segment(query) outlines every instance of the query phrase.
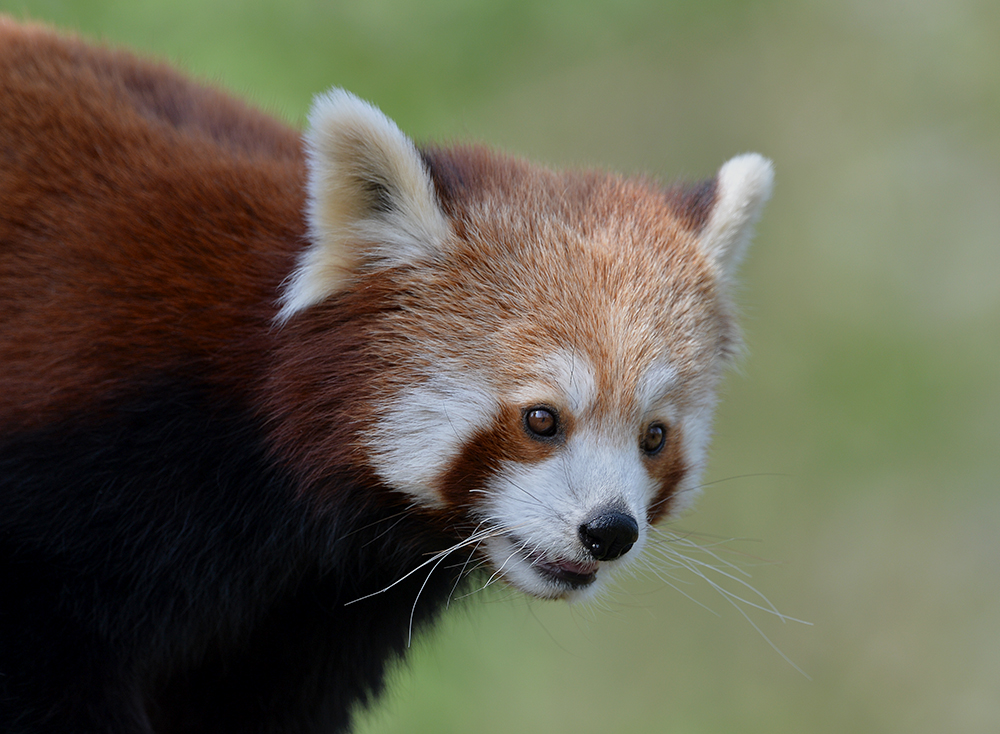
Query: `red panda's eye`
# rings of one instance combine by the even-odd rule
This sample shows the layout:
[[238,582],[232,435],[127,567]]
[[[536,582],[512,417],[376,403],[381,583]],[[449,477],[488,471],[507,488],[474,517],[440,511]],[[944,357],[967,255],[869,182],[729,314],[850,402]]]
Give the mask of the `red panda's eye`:
[[549,438],[555,435],[558,429],[558,420],[554,412],[548,408],[536,407],[526,411],[524,420],[528,432],[538,437]]
[[645,453],[651,455],[655,454],[661,450],[665,443],[666,437],[666,429],[664,425],[660,423],[653,423],[648,426],[641,442],[641,447]]

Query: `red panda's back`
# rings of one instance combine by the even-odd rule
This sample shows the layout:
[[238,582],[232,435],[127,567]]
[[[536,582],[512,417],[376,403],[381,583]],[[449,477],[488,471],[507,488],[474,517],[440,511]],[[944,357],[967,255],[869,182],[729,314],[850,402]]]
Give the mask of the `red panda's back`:
[[127,53],[95,48],[32,26],[20,26],[0,17],[0,369],[5,387],[0,393],[0,425],[34,425],[70,406],[78,409],[120,384],[162,371],[243,385],[255,370],[252,362],[272,316],[279,286],[303,237],[303,164],[297,132],[215,90],[192,83],[165,66],[138,60]]

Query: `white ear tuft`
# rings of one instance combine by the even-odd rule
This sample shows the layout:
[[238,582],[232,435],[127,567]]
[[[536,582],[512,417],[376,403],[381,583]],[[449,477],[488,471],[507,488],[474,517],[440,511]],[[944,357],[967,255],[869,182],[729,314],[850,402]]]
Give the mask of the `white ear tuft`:
[[753,233],[753,227],[773,189],[773,167],[771,161],[756,153],[749,153],[732,158],[720,168],[716,180],[716,196],[712,211],[701,236],[701,248],[717,265],[726,277],[732,276],[742,259]]
[[309,129],[305,135],[309,175],[307,215],[312,243],[302,252],[280,298],[281,309],[275,319],[281,324],[298,312],[324,300],[341,288],[348,277],[361,267],[390,267],[408,264],[434,255],[450,237],[451,228],[439,206],[429,174],[412,141],[380,110],[343,89],[335,89],[316,98],[309,117]]

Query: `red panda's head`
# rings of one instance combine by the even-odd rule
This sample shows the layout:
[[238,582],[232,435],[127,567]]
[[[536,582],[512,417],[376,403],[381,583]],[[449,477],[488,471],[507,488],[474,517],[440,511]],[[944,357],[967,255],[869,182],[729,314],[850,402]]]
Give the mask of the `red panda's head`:
[[599,173],[556,173],[478,148],[420,150],[380,111],[344,91],[335,91],[317,100],[308,133],[310,242],[284,288],[277,323],[308,319],[311,308],[352,293],[354,298],[378,299],[377,317],[367,320],[364,351],[380,366],[359,392],[357,450],[380,481],[462,534],[456,547],[487,558],[494,574],[536,597],[588,596],[641,550],[655,521],[688,505],[696,492],[709,437],[717,381],[740,342],[727,291],[772,184],[771,163],[755,153],[731,159],[711,181],[692,187],[661,188],[649,182]]

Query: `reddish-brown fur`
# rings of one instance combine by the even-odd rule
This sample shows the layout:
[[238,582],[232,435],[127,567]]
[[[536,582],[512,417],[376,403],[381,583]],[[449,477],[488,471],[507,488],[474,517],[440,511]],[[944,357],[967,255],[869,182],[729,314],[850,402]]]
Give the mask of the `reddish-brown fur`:
[[[673,189],[599,172],[556,173],[474,146],[420,151],[379,112],[347,93],[321,96],[311,118],[307,156],[297,132],[214,89],[192,82],[165,66],[0,17],[0,510],[0,728],[26,734],[57,721],[66,730],[289,732],[343,730],[353,710],[381,690],[386,661],[405,650],[412,625],[434,618],[465,573],[449,554],[479,554],[517,587],[555,599],[592,590],[675,504],[679,487],[691,488],[703,457],[716,380],[739,340],[725,287],[732,258],[727,224],[741,237],[770,187],[770,163],[743,159],[717,180]],[[532,429],[524,417],[541,408],[553,414],[554,435]],[[651,449],[645,439],[662,429],[666,442]]]
[[[459,235],[460,250],[454,268],[426,283],[410,284],[410,296],[415,303],[427,303],[433,291],[444,308],[451,306],[447,319],[414,321],[401,315],[392,329],[412,333],[423,343],[445,343],[458,328],[471,365],[498,352],[506,358],[490,362],[491,375],[509,387],[546,377],[523,372],[547,353],[562,349],[579,350],[597,369],[596,401],[586,419],[617,410],[635,410],[634,391],[642,373],[663,347],[664,334],[697,334],[699,339],[671,344],[683,381],[721,356],[731,354],[738,340],[735,324],[718,292],[715,278],[693,239],[705,222],[715,194],[714,180],[692,187],[673,187],[661,193],[653,184],[596,172],[558,174],[475,147],[426,151],[441,202]],[[521,445],[520,413],[509,405],[493,427],[472,440],[438,487],[441,494],[455,502],[471,501],[463,488],[487,477],[501,460],[540,461],[550,454],[545,445]],[[648,514],[651,523],[669,512],[671,495],[688,468],[682,458],[680,430],[671,430],[664,450],[648,461],[661,489]],[[637,325],[657,321],[657,330],[639,333],[626,324],[609,323],[608,314],[635,313]],[[520,248],[530,248],[535,269],[529,272],[519,267]],[[569,412],[565,433],[572,433],[574,418]],[[677,394],[678,405],[685,406],[683,394]],[[531,301],[517,300],[529,292]]]
[[[57,35],[40,26],[24,26],[0,18],[0,64],[23,72],[0,79],[0,108],[0,125],[24,136],[3,143],[0,204],[8,215],[0,221],[0,240],[24,244],[0,250],[0,321],[0,354],[4,355],[6,388],[0,395],[0,419],[9,425],[36,426],[70,406],[79,407],[102,395],[123,375],[134,376],[168,367],[183,373],[195,371],[240,392],[274,388],[282,394],[271,405],[306,402],[279,374],[268,388],[260,382],[271,366],[260,361],[283,343],[292,345],[280,353],[296,383],[304,386],[311,356],[300,333],[280,334],[271,327],[278,290],[303,239],[303,163],[298,133],[220,92],[191,82],[170,68]],[[646,186],[593,172],[569,179],[477,148],[427,152],[439,196],[461,239],[467,225],[490,226],[468,216],[478,196],[504,202],[507,207],[573,223],[579,237],[647,236],[633,245],[637,273],[662,256],[656,247],[671,246],[677,253],[664,277],[689,289],[700,281],[705,303],[715,303],[714,283],[690,239],[704,222],[715,192],[711,183],[690,189],[668,189],[657,203]],[[531,314],[550,308],[565,317],[549,322],[549,337],[564,344],[600,345],[596,334],[578,334],[579,319],[565,318],[594,306],[552,297],[594,295],[542,281]],[[324,341],[313,356],[334,354],[345,337],[321,316],[308,324],[308,331]],[[514,231],[486,232],[497,240],[537,238],[544,221],[517,218]],[[469,249],[470,265],[494,267],[504,253]],[[609,368],[600,375],[616,380],[598,391],[614,404],[621,373]],[[74,221],[74,236],[49,240],[62,221]],[[618,263],[609,261],[607,272],[587,275],[619,278]],[[592,354],[593,363],[607,365],[612,354]],[[330,313],[333,323],[354,322],[340,313]],[[636,308],[660,309],[664,304],[638,302]],[[177,268],[177,248],[187,268]]]
[[[167,67],[57,36],[46,29],[0,19],[0,65],[19,72],[0,76],[0,127],[7,132],[0,149],[0,243],[0,350],[5,388],[0,392],[0,423],[9,427],[40,426],[69,408],[78,409],[113,391],[117,381],[164,369],[211,378],[238,392],[253,387],[262,373],[277,287],[290,268],[292,254],[304,236],[302,179],[304,174],[298,134],[222,93],[190,82]],[[73,222],[72,235],[64,233],[63,222]]]
[[[319,306],[307,322],[272,328],[278,290],[304,237],[303,161],[298,133],[222,93],[191,82],[168,67],[56,35],[44,28],[0,20],[0,63],[23,73],[0,79],[0,98],[18,102],[0,106],[0,125],[24,135],[3,145],[0,207],[11,214],[0,221],[0,240],[23,244],[0,251],[0,352],[3,356],[5,390],[0,391],[0,421],[11,428],[43,425],[53,416],[111,397],[117,384],[166,370],[216,381],[235,394],[252,395],[272,415],[275,443],[294,465],[316,478],[346,449],[357,459],[356,447],[345,444],[345,426],[366,416],[344,414],[345,403],[359,403],[365,376],[394,364],[371,365],[371,351],[346,371],[344,356],[360,349],[365,320],[357,317],[381,302],[371,291],[383,291],[390,304],[398,298],[388,281],[370,282],[344,295],[335,306]],[[579,237],[595,236],[611,225],[630,238],[636,230],[648,233],[650,244],[666,243],[678,250],[677,266],[665,275],[690,284],[705,267],[689,242],[711,203],[711,187],[667,190],[660,202],[648,199],[650,188],[595,172],[568,179],[475,147],[426,152],[443,206],[461,239],[465,226],[490,226],[469,216],[477,197],[505,202],[511,210],[551,212],[556,220],[576,222]],[[547,323],[547,337],[565,344],[600,345],[599,334],[580,334],[573,315],[594,306],[560,297],[585,295],[579,290],[540,281],[537,302],[524,309],[526,333],[510,335],[511,347],[534,342],[536,314],[549,308],[562,315]],[[492,232],[496,240],[537,238],[545,221],[515,218],[516,230]],[[476,248],[465,253],[472,267],[494,269],[504,253]],[[604,369],[599,393],[615,405],[621,375]],[[497,293],[462,293],[471,313],[480,313],[474,302]],[[74,237],[50,238],[63,221],[74,221]],[[634,249],[646,262],[662,256],[640,242]],[[608,364],[612,354],[591,354],[595,364]],[[335,387],[318,396],[316,384]],[[427,332],[425,323],[403,326]]]

